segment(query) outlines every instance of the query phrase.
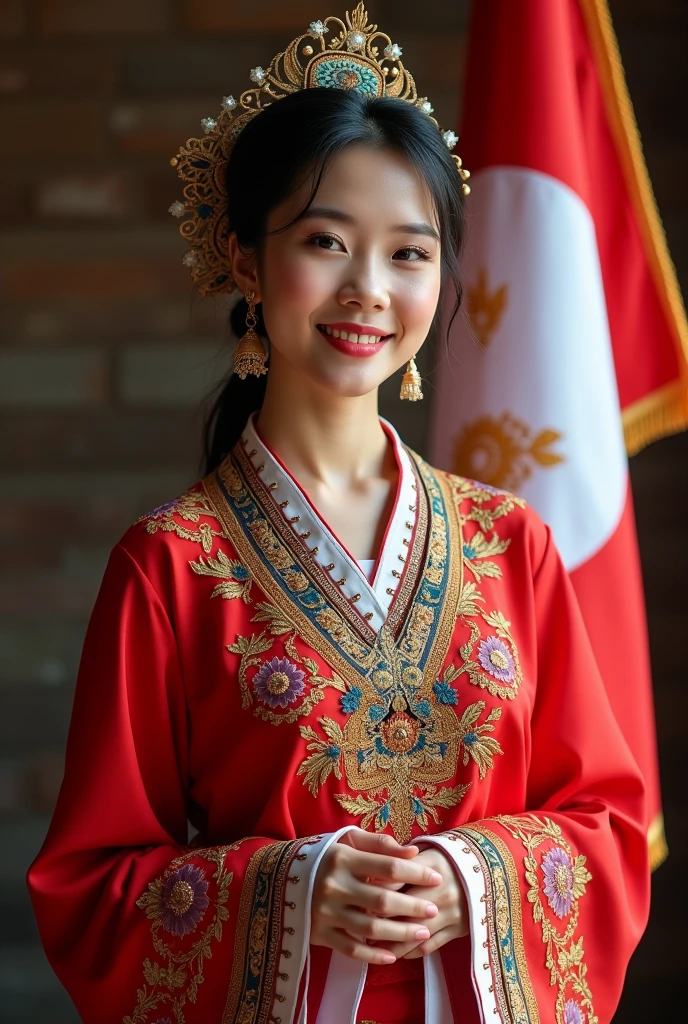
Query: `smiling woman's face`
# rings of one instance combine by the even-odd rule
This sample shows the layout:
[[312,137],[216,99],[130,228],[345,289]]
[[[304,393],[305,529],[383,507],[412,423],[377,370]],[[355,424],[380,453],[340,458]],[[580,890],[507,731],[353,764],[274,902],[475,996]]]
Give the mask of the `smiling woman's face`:
[[[287,230],[266,236],[256,289],[271,346],[271,370],[285,360],[319,386],[341,396],[359,396],[369,393],[416,354],[427,336],[440,295],[440,232],[430,194],[412,164],[394,150],[350,146],[332,161],[308,210]],[[290,222],[308,198],[310,181],[270,214],[267,225],[269,233]],[[242,259],[233,243],[230,251],[240,285]],[[357,342],[340,337],[357,333]]]

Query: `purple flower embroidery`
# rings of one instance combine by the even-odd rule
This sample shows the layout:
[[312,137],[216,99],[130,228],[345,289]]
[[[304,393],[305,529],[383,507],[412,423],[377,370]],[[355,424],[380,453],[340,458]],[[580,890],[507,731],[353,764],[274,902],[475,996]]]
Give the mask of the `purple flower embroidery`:
[[513,658],[506,644],[494,636],[480,642],[478,653],[478,659],[485,670],[495,678],[505,683],[513,682],[515,672]]
[[581,1010],[579,1005],[575,1000],[571,999],[566,1002],[564,1009],[564,1024],[584,1024],[584,1015]]
[[180,499],[176,498],[155,508],[151,513],[150,511],[148,518],[160,518],[176,509],[180,503]]
[[270,707],[285,707],[290,703],[294,703],[305,691],[304,673],[288,660],[275,657],[270,661],[264,663],[253,679],[253,686],[258,698]]
[[571,859],[561,847],[555,846],[542,859],[542,870],[545,877],[544,890],[549,904],[553,911],[559,918],[563,918],[569,914],[574,896],[574,874]]
[[165,881],[160,902],[160,917],[162,925],[167,931],[178,937],[182,937],[195,929],[202,918],[209,901],[207,896],[208,884],[203,870],[187,863]]

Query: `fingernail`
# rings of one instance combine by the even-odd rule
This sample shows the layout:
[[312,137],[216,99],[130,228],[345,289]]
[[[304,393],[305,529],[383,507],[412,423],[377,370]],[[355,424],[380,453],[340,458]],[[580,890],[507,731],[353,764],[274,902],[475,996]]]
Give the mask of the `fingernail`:
[[442,880],[442,876],[436,871],[432,871],[430,877],[430,884],[441,884]]
[[435,917],[438,913],[438,909],[436,905],[432,903],[428,903],[426,906],[426,916]]
[[391,954],[385,954],[381,956],[381,963],[386,964],[391,964],[396,962],[396,957]]
[[426,928],[419,928],[415,934],[415,940],[424,940],[430,938],[430,931]]

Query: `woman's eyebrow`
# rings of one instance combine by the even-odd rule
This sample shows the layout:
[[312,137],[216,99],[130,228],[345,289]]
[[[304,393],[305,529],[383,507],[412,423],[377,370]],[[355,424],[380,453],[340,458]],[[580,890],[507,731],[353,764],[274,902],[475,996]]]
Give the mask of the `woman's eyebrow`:
[[[328,219],[350,224],[355,224],[357,220],[353,216],[335,208],[317,207],[310,207],[302,213],[298,220],[321,218]],[[441,238],[434,228],[425,222],[417,222],[397,225],[390,229],[393,232],[401,232],[432,237],[439,242]]]

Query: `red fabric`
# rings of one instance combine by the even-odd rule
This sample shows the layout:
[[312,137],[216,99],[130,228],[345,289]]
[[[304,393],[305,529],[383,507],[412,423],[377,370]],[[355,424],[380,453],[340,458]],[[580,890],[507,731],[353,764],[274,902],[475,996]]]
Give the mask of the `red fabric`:
[[473,5],[462,131],[462,159],[472,173],[491,166],[508,165],[529,168],[552,176],[574,189],[590,210],[596,231],[622,409],[681,375],[673,329],[659,298],[605,108],[604,95],[578,0],[483,0]]
[[642,772],[647,791],[647,806],[649,823],[661,810],[661,797],[655,734],[655,722],[643,588],[630,482],[623,513],[616,531],[605,545],[585,563],[570,574],[601,674],[606,683],[608,696],[617,719]]
[[[213,514],[180,511],[134,526],[112,552],[89,628],[77,688],[62,790],[47,840],[28,876],[31,893],[46,953],[86,1024],[177,1019],[168,1004],[156,1004],[146,1017],[131,1017],[142,994],[161,991],[150,966],[159,960],[151,923],[140,901],[186,846],[187,816],[201,833],[191,863],[205,870],[220,845],[244,842],[220,855],[221,864],[232,873],[224,928],[211,936],[196,999],[183,1005],[186,1024],[221,1021],[231,972],[244,947],[236,944],[243,882],[252,851],[271,842],[330,832],[355,821],[333,797],[348,792],[346,778],[331,774],[314,798],[297,772],[309,750],[298,724],[316,727],[324,715],[344,725],[338,690],[328,686],[315,711],[291,724],[274,725],[241,705],[240,658],[227,647],[262,630],[253,619],[264,595],[254,581],[245,598],[213,596],[219,578],[191,569],[209,557],[237,558]],[[512,897],[521,907],[528,970],[542,1021],[555,1021],[556,988],[551,987],[540,926],[533,918],[521,847],[492,816],[532,811],[557,823],[574,852],[585,855],[592,879],[580,901],[580,936],[599,1023],[608,1023],[618,1000],[626,964],[644,925],[649,903],[643,796],[639,773],[612,716],[570,583],[545,527],[532,510],[516,508],[497,519],[500,539],[509,542],[497,575],[483,578],[478,589],[480,609],[501,611],[519,648],[524,680],[513,700],[498,699],[460,674],[457,684],[457,717],[478,700],[486,702],[484,712],[502,709],[495,733],[502,751],[482,780],[473,759],[459,760],[450,786],[471,783],[461,802],[428,819],[428,830],[437,832],[473,823],[498,831],[512,851],[517,881]],[[475,996],[465,969],[465,942],[442,949],[453,1006],[475,1015]],[[273,635],[269,656],[290,657],[290,643],[326,677],[333,671],[318,651],[284,633]],[[471,631],[459,617],[443,669],[456,663]],[[328,956],[315,949],[311,990],[322,991]],[[468,544],[478,529],[471,498],[460,499]],[[476,610],[475,623],[486,638],[495,632]],[[480,502],[480,516],[501,497]],[[190,949],[202,925],[183,940]],[[214,902],[218,888],[212,881],[207,896]]]

